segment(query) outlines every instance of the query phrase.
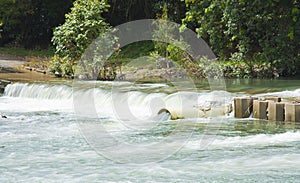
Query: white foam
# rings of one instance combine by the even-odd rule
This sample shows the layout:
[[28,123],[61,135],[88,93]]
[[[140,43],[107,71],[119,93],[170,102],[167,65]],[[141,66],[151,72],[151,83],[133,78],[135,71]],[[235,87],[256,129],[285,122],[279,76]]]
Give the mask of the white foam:
[[[9,110],[23,108],[22,111],[37,111],[61,109],[65,110],[67,109],[71,110],[75,106],[75,112],[81,115],[92,116],[109,117],[124,120],[137,120],[146,121],[155,117],[161,109],[165,108],[176,109],[191,109],[199,107],[216,106],[224,106],[230,104],[233,97],[233,94],[223,91],[184,92],[180,91],[172,94],[168,94],[161,92],[155,92],[157,88],[164,87],[169,87],[165,84],[139,84],[134,87],[148,88],[154,91],[153,93],[147,93],[139,91],[133,91],[130,89],[125,89],[129,83],[117,82],[96,82],[97,84],[108,85],[116,85],[121,87],[121,90],[110,88],[105,89],[102,87],[94,88],[96,83],[87,82],[87,86],[79,85],[79,88],[62,85],[30,84],[17,83],[8,85],[5,90],[4,97],[9,98],[13,98],[15,104],[4,106],[0,106],[9,109]],[[17,98],[23,98],[19,102]]]
[[10,84],[6,87],[4,92],[4,96],[11,97],[29,98],[42,99],[70,99],[72,96],[72,89],[69,87],[62,85],[55,85],[35,84],[26,84],[17,83],[13,84]]
[[[215,136],[215,138],[211,137],[205,137],[202,139],[196,141],[192,141],[188,142],[186,146],[187,148],[196,149],[202,149],[203,147],[209,149],[229,148],[234,147],[258,146],[274,145],[278,144],[282,144],[290,142],[295,142],[300,141],[300,132],[287,132],[285,133],[269,135],[271,134],[261,134],[250,136],[240,137],[242,136],[230,137],[225,137],[221,139],[220,138],[219,136]],[[208,144],[207,146],[203,146],[203,144]]]
[[289,98],[296,97],[300,97],[300,88],[292,91],[288,90],[279,92],[274,92],[261,94],[255,95],[259,97],[272,96],[277,96],[283,98]]

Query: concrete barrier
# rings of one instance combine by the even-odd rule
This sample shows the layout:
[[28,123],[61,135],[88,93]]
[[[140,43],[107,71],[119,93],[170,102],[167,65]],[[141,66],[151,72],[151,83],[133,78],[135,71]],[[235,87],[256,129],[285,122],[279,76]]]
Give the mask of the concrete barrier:
[[280,102],[281,102],[282,99],[279,97],[265,97],[265,100],[269,101]]
[[300,122],[300,104],[294,103],[288,103],[286,104],[285,105],[285,121],[288,122]]
[[188,118],[205,118],[222,116],[227,115],[231,112],[232,112],[232,107],[231,105],[228,105],[224,106],[214,106],[202,107],[182,108],[164,108],[160,110],[159,110],[158,114],[160,114],[164,112],[170,114],[172,120]]
[[246,118],[250,117],[251,114],[253,110],[253,102],[254,98],[250,97],[237,97],[235,98],[234,99],[234,116],[237,118]]
[[267,113],[268,103],[270,102],[266,101],[258,100],[254,100],[253,103],[253,117],[259,119],[268,119]]
[[285,112],[284,107],[285,109],[285,105],[284,103],[274,102],[269,102],[268,107],[269,105],[268,110],[268,119],[272,121],[284,121],[285,116]]
[[[279,97],[268,97],[260,99],[251,97],[235,97],[234,100],[234,116],[237,118],[249,118],[253,112],[253,117],[259,119],[269,120],[271,124],[273,121],[280,122],[300,122],[300,103],[294,102],[295,103],[289,102],[290,103],[283,102],[279,102],[283,100]],[[177,119],[188,118],[204,118],[221,116],[228,115],[232,110],[232,105],[228,106],[224,105],[225,106],[208,106],[204,107],[198,106],[199,107],[194,106],[184,107],[180,108],[176,106],[168,106],[164,109],[162,109],[157,113],[159,114],[163,112],[169,113],[173,120]]]

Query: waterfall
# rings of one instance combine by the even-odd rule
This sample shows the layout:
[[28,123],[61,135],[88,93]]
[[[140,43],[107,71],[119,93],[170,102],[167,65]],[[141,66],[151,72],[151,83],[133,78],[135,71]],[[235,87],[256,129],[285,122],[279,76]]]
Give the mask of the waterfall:
[[[191,92],[177,92],[169,94],[162,92],[150,92],[133,91],[127,88],[131,87],[126,86],[120,90],[110,88],[96,87],[88,87],[77,89],[64,85],[38,84],[33,84],[13,83],[15,84],[10,84],[5,88],[4,97],[22,98],[27,99],[38,100],[73,101],[76,112],[90,114],[92,110],[90,109],[94,107],[98,115],[105,117],[110,116],[114,116],[121,119],[131,120],[134,119],[143,120],[156,117],[162,109],[166,109],[167,113],[174,115],[173,119],[184,118],[207,117],[213,117],[227,114],[226,113],[226,106],[230,104],[232,99],[232,94],[224,91],[213,91]],[[152,86],[145,86],[150,88]]]
[[36,84],[30,84],[14,83],[16,84],[11,84],[7,85],[4,92],[4,96],[11,97],[29,98],[44,99],[70,99],[72,96],[72,89],[69,87],[62,85],[56,85]]

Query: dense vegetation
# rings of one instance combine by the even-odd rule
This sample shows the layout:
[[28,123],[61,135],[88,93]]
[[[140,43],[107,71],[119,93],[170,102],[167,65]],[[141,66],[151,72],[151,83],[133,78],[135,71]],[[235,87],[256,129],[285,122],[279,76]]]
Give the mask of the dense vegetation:
[[[8,46],[40,49],[54,46],[56,53],[51,62],[50,68],[53,72],[58,71],[70,76],[74,71],[74,67],[83,52],[93,40],[107,30],[112,30],[112,27],[130,21],[138,19],[155,18],[177,22],[195,31],[208,43],[219,58],[217,64],[223,70],[225,77],[255,77],[260,78],[265,77],[272,78],[299,74],[300,62],[300,0],[269,0],[261,1],[239,0],[123,0],[67,0],[63,1],[53,0],[0,0],[0,47]],[[144,54],[159,55],[170,58],[188,67],[197,67],[194,72],[204,72],[203,64],[195,65],[188,55],[173,45],[168,45],[157,42],[152,43],[146,42],[143,46],[153,48]],[[126,59],[131,56],[129,47],[120,52],[120,57]],[[158,38],[163,31],[167,27],[161,27],[156,31]],[[110,46],[116,46],[117,39],[113,41]],[[197,73],[196,77],[204,77],[202,73]]]
[[236,61],[245,61],[249,66],[256,62],[262,62],[266,65],[271,64],[273,68],[277,68],[277,73],[282,76],[293,75],[299,67],[300,57],[300,16],[299,7],[300,5],[298,0],[270,0],[260,1],[238,0],[224,1],[226,0],[206,0],[202,1],[186,0],[186,2],[189,7],[184,22],[195,28],[199,35],[208,42],[218,56]]
[[57,0],[0,0],[0,46],[8,45],[13,46],[29,48],[46,48],[49,46],[51,38],[53,34],[53,28],[64,22],[64,14],[69,11],[69,9],[72,5],[73,0],[63,0],[65,1]]

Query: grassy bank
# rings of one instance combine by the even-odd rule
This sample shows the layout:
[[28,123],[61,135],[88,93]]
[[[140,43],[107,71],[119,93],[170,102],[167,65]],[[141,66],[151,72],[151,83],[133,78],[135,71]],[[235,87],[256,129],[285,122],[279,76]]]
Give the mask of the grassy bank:
[[0,47],[0,54],[4,54],[16,56],[21,57],[52,57],[54,54],[54,50],[50,48],[45,50],[36,50],[38,49],[30,50],[22,48],[6,47]]
[[[253,62],[239,61],[221,60],[215,63],[207,65],[200,64],[193,65],[196,67],[201,69],[191,69],[193,73],[202,73],[201,76],[221,77],[230,78],[273,78],[284,77],[280,75],[283,71],[271,64],[266,62]],[[74,69],[70,70],[69,68],[75,68],[74,64],[70,63],[63,59],[58,57],[54,57],[55,54],[53,49],[39,50],[29,50],[22,48],[14,48],[0,47],[0,54],[12,55],[24,58],[28,62],[24,65],[26,66],[43,70],[47,70],[55,73],[56,71],[62,75],[72,76]],[[146,61],[149,59],[144,57],[148,57],[153,50],[154,52],[154,45],[152,41],[145,41],[133,43],[122,48],[118,54],[115,54],[110,58],[112,62],[116,61],[123,65],[122,70],[125,71],[131,71],[143,69],[145,70],[150,69],[156,68],[152,60],[151,63]],[[293,77],[299,78],[299,71],[296,76]]]
[[144,42],[139,42],[133,43],[123,47],[120,52],[118,56],[120,59],[126,62],[126,61],[134,59],[145,56],[149,56],[150,52],[152,52],[154,49],[154,45],[152,41],[142,41]]

